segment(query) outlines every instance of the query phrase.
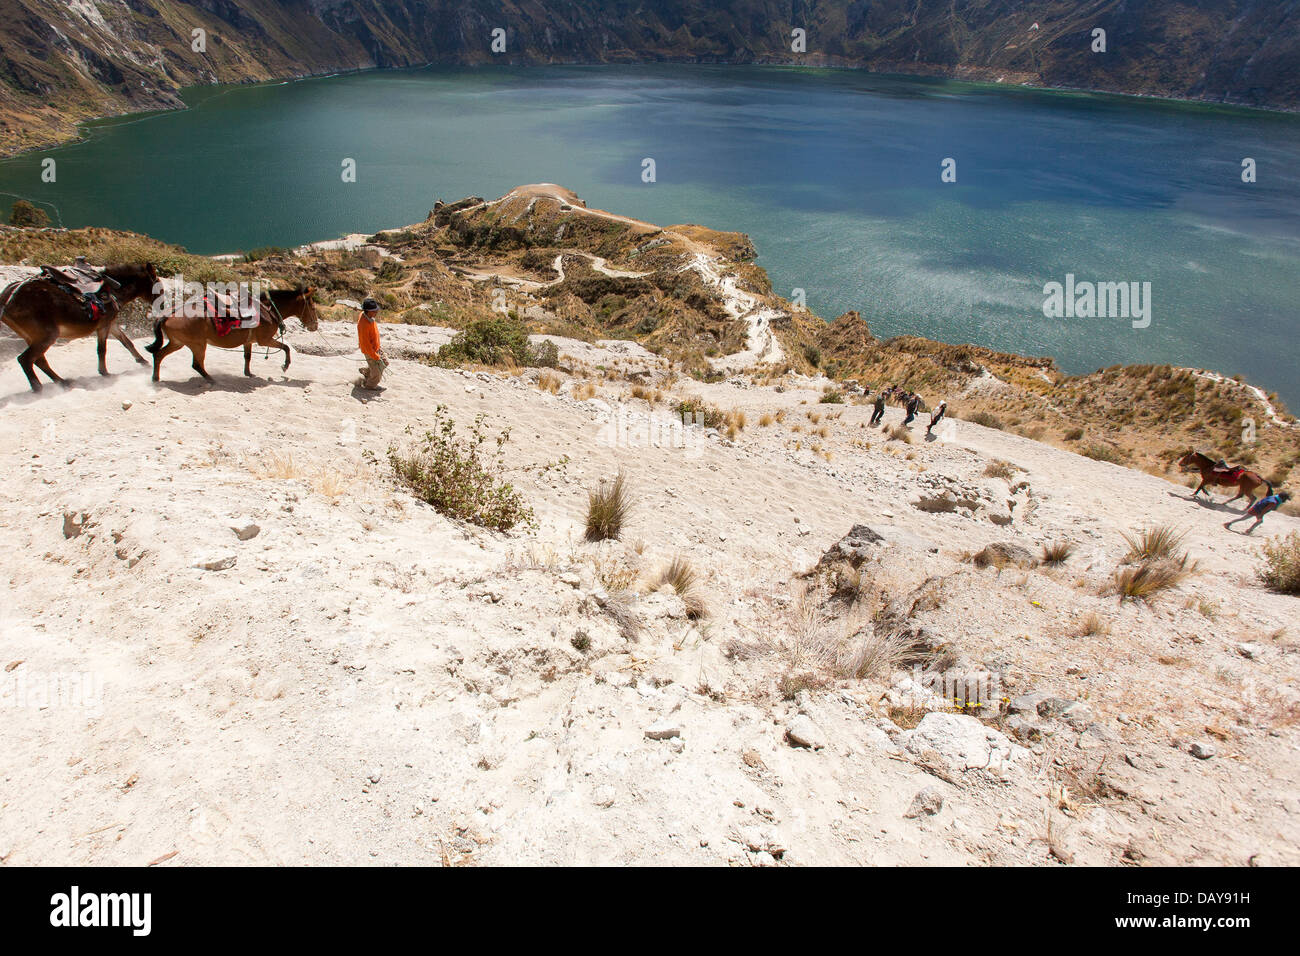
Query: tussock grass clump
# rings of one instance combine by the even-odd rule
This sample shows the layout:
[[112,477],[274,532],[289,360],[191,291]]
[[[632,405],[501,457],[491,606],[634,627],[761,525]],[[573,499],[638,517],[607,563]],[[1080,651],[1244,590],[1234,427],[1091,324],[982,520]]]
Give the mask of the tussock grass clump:
[[1074,551],[1075,547],[1073,543],[1066,541],[1059,541],[1044,545],[1040,563],[1047,566],[1058,566],[1065,563]]
[[1122,562],[1128,564],[1156,559],[1175,558],[1187,533],[1164,525],[1159,525],[1143,530],[1140,534],[1133,536],[1127,534],[1123,536],[1130,549]]
[[913,441],[910,429],[900,424],[889,428],[888,433],[889,439],[903,442],[909,444]]
[[1286,538],[1273,538],[1263,546],[1262,554],[1263,564],[1257,571],[1261,580],[1269,589],[1288,594],[1300,594],[1300,533],[1291,532]]
[[1184,553],[1177,558],[1153,559],[1116,571],[1114,591],[1119,594],[1121,601],[1128,599],[1150,601],[1162,591],[1176,587],[1196,570],[1196,563]]
[[775,417],[770,413],[764,413],[760,418],[758,423],[760,427],[771,427],[776,421]]
[[596,385],[590,382],[584,382],[573,389],[573,397],[578,401],[586,401],[596,396],[598,392]]
[[728,425],[727,414],[716,406],[709,404],[698,398],[688,398],[678,402],[675,408],[676,413],[681,417],[684,423],[701,425],[706,428],[721,429]]
[[467,438],[458,436],[454,420],[446,415],[446,406],[440,405],[435,409],[433,426],[415,446],[404,451],[391,444],[388,450],[388,460],[395,477],[418,497],[447,516],[504,533],[519,524],[535,525],[535,515],[518,490],[501,476],[504,471],[504,449],[509,437],[509,429],[503,430],[495,439],[495,449],[483,447],[489,440],[483,426],[484,415],[477,416]]
[[1197,564],[1180,548],[1187,532],[1161,525],[1146,529],[1136,536],[1123,535],[1130,549],[1121,562],[1124,566],[1116,572],[1113,589],[1121,598],[1149,601],[1162,591],[1175,587],[1196,570]]
[[1010,462],[1000,459],[995,459],[986,466],[983,474],[988,477],[998,478],[1009,481],[1022,469]]
[[1074,636],[1084,637],[1101,635],[1110,633],[1110,624],[1095,612],[1089,612],[1076,621],[1073,632]]
[[553,373],[544,371],[538,376],[537,385],[540,390],[553,394],[557,394],[563,381],[560,376]]
[[660,587],[666,584],[671,586],[685,604],[688,616],[695,619],[707,616],[707,608],[699,591],[699,581],[697,572],[689,559],[677,555],[661,573],[658,582]]
[[842,392],[832,389],[823,393],[819,400],[820,404],[844,404],[844,398]]
[[621,472],[609,482],[602,481],[597,489],[589,492],[585,536],[587,541],[598,541],[616,539],[621,535],[624,523],[631,510],[632,504],[624,474]]

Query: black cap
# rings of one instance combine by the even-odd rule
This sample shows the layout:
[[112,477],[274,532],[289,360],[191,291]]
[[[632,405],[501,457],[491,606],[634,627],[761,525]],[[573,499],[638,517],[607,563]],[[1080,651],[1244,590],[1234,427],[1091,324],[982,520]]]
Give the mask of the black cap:
[[366,298],[362,304],[362,310],[368,312],[373,311],[377,311],[381,308],[379,302],[373,298]]

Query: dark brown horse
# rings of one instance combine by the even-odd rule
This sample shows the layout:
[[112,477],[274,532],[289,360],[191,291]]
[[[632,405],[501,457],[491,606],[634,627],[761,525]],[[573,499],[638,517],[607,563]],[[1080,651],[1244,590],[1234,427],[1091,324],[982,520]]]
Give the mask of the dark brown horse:
[[1249,504],[1253,504],[1257,497],[1256,491],[1267,488],[1267,483],[1260,475],[1242,468],[1234,468],[1227,472],[1218,471],[1216,462],[1208,456],[1194,450],[1190,450],[1177,461],[1183,471],[1195,470],[1199,472],[1201,481],[1193,493],[1193,497],[1205,489],[1207,485],[1236,487],[1239,492],[1225,503],[1230,503],[1244,496],[1249,497]]
[[132,301],[153,295],[159,278],[152,264],[110,266],[103,271],[112,280],[103,307],[95,318],[88,317],[84,303],[75,294],[61,287],[48,277],[36,276],[10,284],[0,294],[0,319],[24,340],[29,347],[16,357],[34,391],[40,391],[42,387],[33,370],[33,364],[55,382],[66,384],[50,367],[45,357],[46,352],[60,338],[75,339],[95,334],[98,338],[99,373],[107,376],[106,353],[107,336],[111,333],[129,350],[141,365],[147,362],[116,322],[121,307]]
[[298,288],[290,290],[278,290],[260,295],[261,321],[255,328],[235,328],[225,335],[219,335],[210,316],[178,314],[157,319],[154,324],[155,340],[145,348],[154,355],[153,381],[159,381],[161,362],[167,355],[187,346],[193,354],[192,367],[206,380],[213,381],[203,366],[207,345],[228,349],[243,347],[245,360],[244,375],[251,376],[251,358],[253,345],[282,350],[285,355],[283,369],[287,370],[290,364],[290,348],[276,338],[285,320],[296,316],[308,331],[317,331],[318,321],[312,297],[314,288]]

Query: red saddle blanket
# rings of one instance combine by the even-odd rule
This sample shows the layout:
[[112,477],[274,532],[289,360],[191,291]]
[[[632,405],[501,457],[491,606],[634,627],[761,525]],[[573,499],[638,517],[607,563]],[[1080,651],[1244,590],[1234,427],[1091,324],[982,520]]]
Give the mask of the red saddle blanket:
[[216,293],[210,293],[204,297],[204,310],[210,318],[219,337],[223,337],[238,328],[255,328],[260,322],[260,300],[254,300],[251,309],[241,307],[241,303],[233,297]]

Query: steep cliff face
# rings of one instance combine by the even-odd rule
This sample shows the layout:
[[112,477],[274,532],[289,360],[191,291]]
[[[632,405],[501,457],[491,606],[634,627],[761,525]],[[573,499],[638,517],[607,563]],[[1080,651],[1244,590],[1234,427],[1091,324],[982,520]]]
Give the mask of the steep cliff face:
[[[80,119],[110,113],[177,106],[177,89],[198,83],[255,81],[310,73],[427,63],[687,61],[832,64],[886,71],[1000,80],[1286,108],[1300,107],[1300,0],[775,0],[561,0],[548,4],[485,0],[0,0],[0,149],[22,149],[69,137]],[[806,49],[792,49],[792,29],[806,30]],[[505,52],[492,51],[493,30],[505,30]],[[1105,52],[1094,51],[1094,29],[1105,29]],[[201,50],[194,39],[196,30],[205,31]]]

